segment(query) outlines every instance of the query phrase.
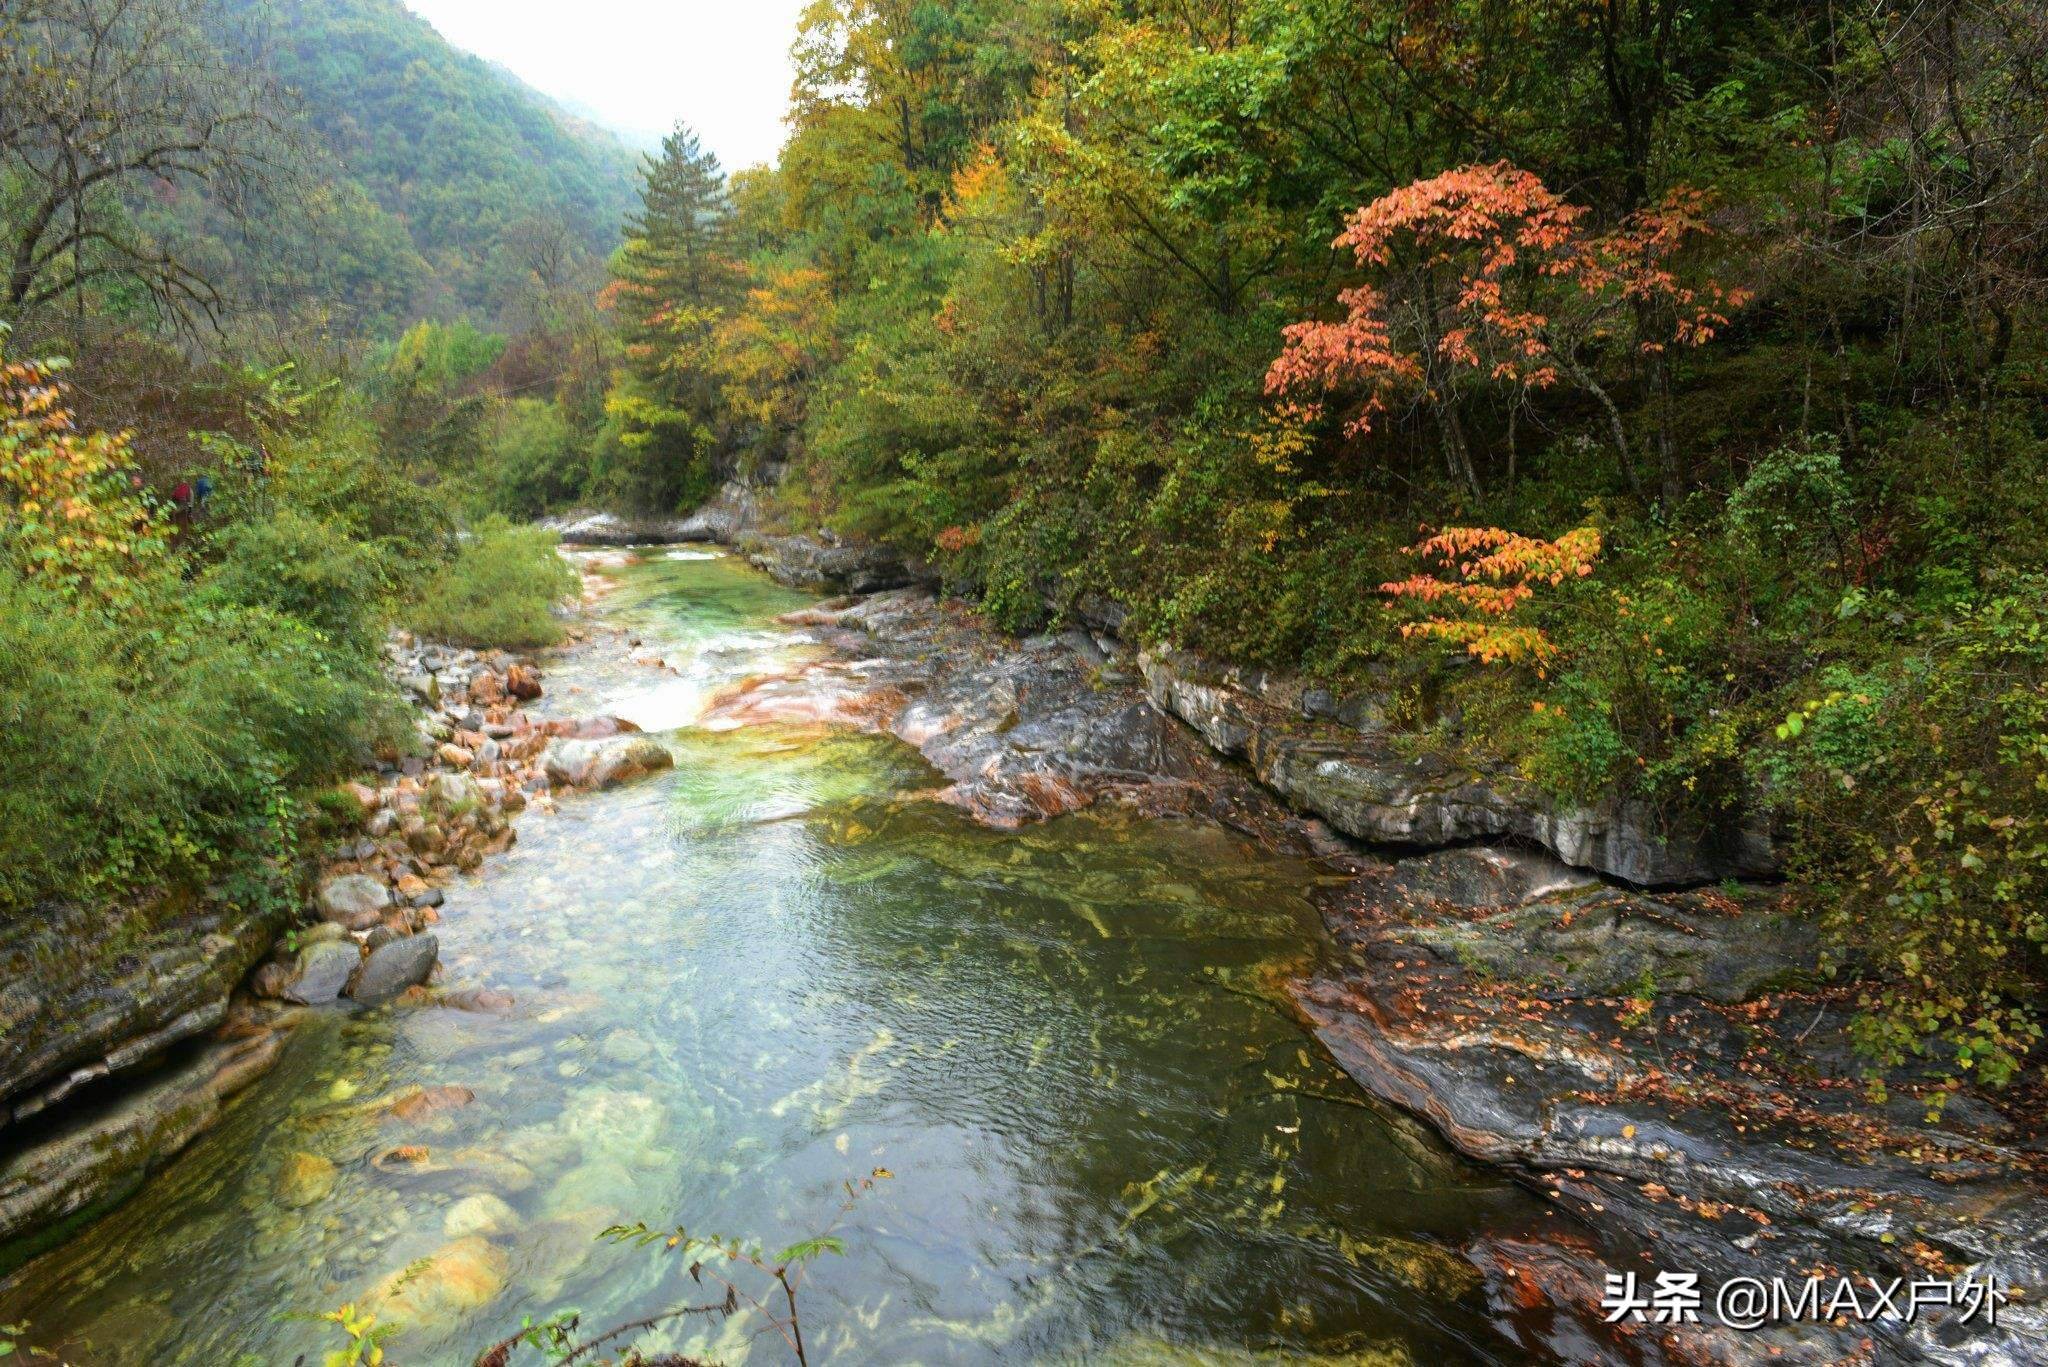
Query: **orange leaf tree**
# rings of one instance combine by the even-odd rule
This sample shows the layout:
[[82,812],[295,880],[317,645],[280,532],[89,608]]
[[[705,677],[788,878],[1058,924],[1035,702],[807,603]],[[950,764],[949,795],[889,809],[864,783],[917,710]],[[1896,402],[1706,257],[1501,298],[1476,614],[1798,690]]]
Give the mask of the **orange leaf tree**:
[[1674,263],[1681,249],[1707,231],[1704,194],[1683,190],[1624,221],[1614,232],[1593,237],[1582,229],[1585,210],[1552,193],[1533,173],[1501,163],[1463,167],[1402,187],[1357,210],[1332,245],[1349,250],[1371,279],[1340,293],[1343,319],[1302,321],[1286,328],[1284,350],[1268,370],[1266,390],[1292,406],[1314,412],[1333,394],[1363,393],[1345,430],[1353,436],[1368,430],[1397,394],[1414,393],[1432,412],[1450,475],[1477,495],[1481,485],[1460,414],[1462,393],[1476,384],[1505,383],[1540,390],[1567,378],[1599,399],[1625,470],[1635,480],[1629,441],[1619,411],[1589,365],[1588,353],[1611,338],[1628,335],[1645,355],[1708,341],[1741,299],[1740,292],[1682,279]]
[[1427,605],[1429,616],[1402,626],[1402,635],[1429,637],[1456,643],[1485,663],[1531,664],[1542,674],[1557,648],[1538,627],[1508,620],[1544,585],[1556,586],[1590,574],[1603,545],[1599,531],[1591,527],[1578,528],[1550,541],[1491,527],[1449,527],[1411,547],[1408,554],[1437,562],[1438,569],[1380,585],[1380,591],[1395,600]]

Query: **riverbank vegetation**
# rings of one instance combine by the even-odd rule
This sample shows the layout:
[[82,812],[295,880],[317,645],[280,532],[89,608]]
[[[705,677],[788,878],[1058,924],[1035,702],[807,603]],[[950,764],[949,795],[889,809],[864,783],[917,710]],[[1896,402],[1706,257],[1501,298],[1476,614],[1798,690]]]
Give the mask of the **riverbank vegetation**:
[[[426,102],[574,159],[577,138],[528,129],[459,61],[427,87],[385,82],[377,45],[403,18],[365,0],[322,18],[348,41],[278,50],[228,43],[250,9],[150,0],[180,40],[232,50],[234,80],[108,89],[134,171],[86,191],[46,173],[68,134],[13,115],[0,128],[12,210],[41,184],[72,234],[25,237],[11,355],[74,354],[83,430],[134,430],[119,457],[161,498],[183,475],[215,471],[214,512],[164,533],[163,595],[136,617],[158,670],[85,670],[121,716],[205,690],[175,671],[230,670],[258,681],[286,671],[293,707],[248,737],[188,727],[227,749],[165,754],[144,801],[253,818],[255,799],[182,781],[243,744],[233,785],[300,780],[368,738],[363,669],[389,621],[543,636],[537,543],[487,519],[584,505],[679,511],[741,477],[766,492],[771,515],[795,527],[888,542],[1021,631],[1115,602],[1127,634],[1372,693],[1406,742],[1510,766],[1571,803],[1625,799],[1722,824],[1768,821],[1807,900],[1832,929],[1831,966],[1866,978],[1867,1042],[1880,1057],[1931,1041],[1943,1065],[2008,1081],[2039,1039],[2048,921],[2048,26],[2037,6],[1988,0],[1934,6],[1590,1],[1418,6],[1373,1],[909,6],[820,0],[794,35],[797,81],[778,163],[729,175],[681,128],[647,168],[609,260],[603,153],[535,198],[511,162],[457,156],[461,174],[412,175],[331,93],[371,92],[357,114],[408,128]],[[331,189],[358,269],[311,299],[255,288],[253,262],[291,273],[287,255],[221,261],[232,211],[287,172]],[[89,733],[8,798],[88,822],[97,802],[62,790],[94,769]],[[133,644],[57,638],[103,628],[9,607],[23,649],[96,661],[135,659]],[[141,133],[209,109],[237,113],[203,165],[151,161]],[[13,32],[33,35],[103,9],[94,0],[9,0]],[[141,864],[217,838],[180,817]],[[290,642],[252,674],[220,658],[242,640]],[[346,141],[354,190],[319,176]],[[9,67],[10,110],[45,76]]]
[[[555,638],[550,606],[574,585],[545,536],[489,519],[464,463],[490,413],[464,385],[508,350],[469,317],[511,327],[543,355],[573,272],[594,270],[629,191],[628,157],[615,142],[563,118],[533,92],[448,47],[393,0],[278,8],[237,0],[7,0],[0,4],[0,252],[0,726],[0,915],[22,915],[51,897],[115,902],[204,887],[233,902],[289,898],[299,838],[321,786],[416,740],[380,663],[389,627],[431,628],[479,645],[536,646]],[[406,127],[434,128],[425,145],[448,173],[424,180],[391,159]],[[451,321],[412,323],[439,306]]]
[[[653,166],[608,294],[623,351],[605,407],[614,442],[574,494],[677,507],[731,473],[774,487],[786,520],[895,544],[1020,631],[1114,599],[1131,633],[1378,694],[1415,742],[1508,763],[1572,802],[1630,798],[1723,823],[1757,810],[1778,827],[1839,968],[1869,974],[1869,1044],[1892,1058],[1939,1037],[1942,1063],[2008,1081],[2036,1041],[2044,975],[2041,594],[2045,423],[2039,313],[2048,278],[2042,148],[2048,28],[2037,8],[1995,0],[1942,6],[1328,3],[1085,7],[892,6],[833,0],[805,12],[790,136],[778,166],[721,179],[684,136]],[[1452,606],[1418,574],[1464,581]]]

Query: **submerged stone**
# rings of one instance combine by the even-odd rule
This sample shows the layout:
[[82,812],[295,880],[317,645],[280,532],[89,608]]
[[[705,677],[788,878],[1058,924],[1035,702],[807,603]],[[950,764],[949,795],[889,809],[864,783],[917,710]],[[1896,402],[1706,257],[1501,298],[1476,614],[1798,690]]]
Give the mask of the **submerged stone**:
[[604,789],[672,766],[674,761],[666,747],[643,735],[630,735],[602,741],[560,740],[550,743],[543,762],[548,778],[554,783],[594,790]]
[[288,1155],[279,1174],[277,1190],[279,1203],[294,1210],[318,1203],[330,1194],[339,1178],[335,1164],[323,1157],[302,1151]]
[[509,1275],[509,1261],[504,1251],[480,1236],[470,1235],[446,1243],[421,1262],[389,1274],[372,1295],[371,1303],[381,1314],[424,1334],[447,1326],[459,1317],[489,1304],[504,1287]]
[[473,1235],[492,1235],[516,1229],[520,1218],[510,1205],[498,1197],[481,1191],[462,1199],[449,1208],[443,1219],[444,1232],[453,1240]]

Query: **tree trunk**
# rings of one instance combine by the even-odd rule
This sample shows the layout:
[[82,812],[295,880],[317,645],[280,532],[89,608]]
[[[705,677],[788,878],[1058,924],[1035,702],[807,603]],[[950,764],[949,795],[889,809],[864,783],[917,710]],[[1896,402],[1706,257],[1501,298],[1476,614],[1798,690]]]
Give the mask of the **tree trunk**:
[[1587,390],[1601,406],[1607,419],[1610,435],[1626,479],[1632,492],[1639,498],[1643,496],[1642,484],[1634,462],[1622,415],[1605,389],[1601,386],[1588,369],[1576,362],[1567,362],[1567,368],[1575,382]]
[[1437,401],[1433,405],[1443,443],[1448,471],[1452,477],[1465,485],[1476,500],[1484,496],[1471,456],[1469,445],[1454,401],[1446,398]]

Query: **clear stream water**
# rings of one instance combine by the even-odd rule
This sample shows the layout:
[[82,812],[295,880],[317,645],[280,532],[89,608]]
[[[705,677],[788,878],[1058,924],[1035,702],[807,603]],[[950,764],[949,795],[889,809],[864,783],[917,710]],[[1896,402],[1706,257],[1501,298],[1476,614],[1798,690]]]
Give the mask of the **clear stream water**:
[[[81,1364],[289,1363],[336,1345],[331,1327],[289,1316],[363,1300],[402,1269],[436,1258],[382,1308],[395,1364],[463,1364],[526,1317],[576,1306],[594,1328],[706,1297],[676,1256],[597,1241],[607,1224],[636,1221],[792,1242],[834,1220],[844,1179],[893,1171],[843,1222],[844,1254],[818,1263],[800,1302],[814,1362],[1220,1362],[1314,1358],[1385,1363],[1523,1360],[1494,1329],[1459,1244],[1484,1231],[1527,1228],[1537,1202],[1376,1114],[1284,1009],[1277,984],[1322,948],[1308,894],[1319,874],[1206,823],[1090,813],[1007,834],[985,830],[928,796],[939,780],[914,751],[889,739],[783,726],[710,731],[691,724],[716,688],[817,649],[773,617],[808,601],[723,558],[653,553],[626,569],[607,610],[678,667],[664,672],[595,648],[565,658],[548,675],[550,708],[622,714],[655,730],[678,756],[672,774],[521,817],[516,848],[450,889],[439,932],[448,987],[509,995],[491,1010],[398,1006],[355,1017],[323,1012],[294,1032],[281,1065],[137,1197],[0,1288],[0,1321],[29,1320],[35,1339]],[[787,1361],[782,1342],[747,1317],[684,1322],[640,1337],[639,1346],[763,1364]],[[382,1103],[412,1087],[467,1087],[471,1103],[400,1119]]]

